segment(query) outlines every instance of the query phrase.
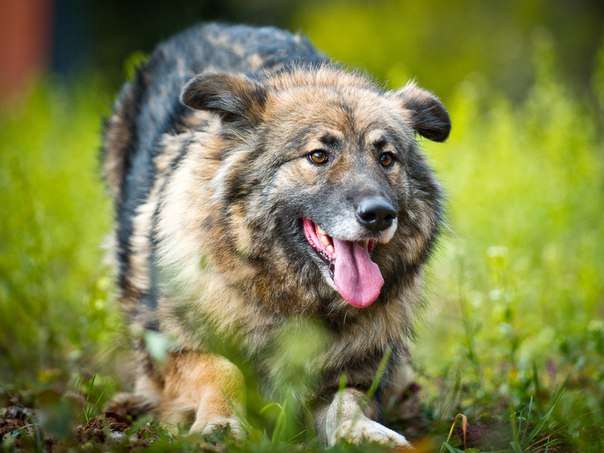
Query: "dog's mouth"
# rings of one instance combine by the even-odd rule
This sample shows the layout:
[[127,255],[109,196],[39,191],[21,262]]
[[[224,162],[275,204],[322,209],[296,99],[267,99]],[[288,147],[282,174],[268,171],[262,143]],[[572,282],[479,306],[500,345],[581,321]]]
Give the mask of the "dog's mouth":
[[371,260],[370,254],[376,245],[376,240],[353,241],[341,240],[329,235],[309,218],[303,218],[302,225],[305,236],[308,242],[329,268],[329,276],[334,287],[346,302],[357,308],[364,308],[374,303],[379,296],[384,282],[381,272],[377,264]]

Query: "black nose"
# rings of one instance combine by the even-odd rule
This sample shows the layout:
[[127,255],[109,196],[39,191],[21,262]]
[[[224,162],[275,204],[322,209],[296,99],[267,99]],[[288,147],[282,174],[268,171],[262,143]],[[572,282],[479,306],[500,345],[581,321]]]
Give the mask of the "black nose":
[[379,232],[384,230],[391,226],[396,217],[396,211],[389,201],[382,197],[368,197],[361,200],[358,205],[356,211],[357,220],[365,227],[374,232]]

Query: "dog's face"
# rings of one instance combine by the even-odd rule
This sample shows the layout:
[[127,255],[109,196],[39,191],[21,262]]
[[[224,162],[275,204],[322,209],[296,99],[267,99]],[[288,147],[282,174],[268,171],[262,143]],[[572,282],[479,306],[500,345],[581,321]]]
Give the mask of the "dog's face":
[[343,301],[357,308],[367,307],[390,289],[397,288],[406,272],[416,269],[425,259],[440,222],[440,193],[431,171],[424,162],[415,139],[416,133],[439,142],[447,138],[450,128],[449,115],[435,96],[411,84],[397,92],[383,92],[363,78],[331,69],[325,69],[281,75],[260,83],[241,76],[215,74],[198,76],[185,87],[182,98],[184,103],[194,108],[214,111],[222,117],[225,137],[238,144],[233,148],[246,157],[230,168],[236,184],[222,191],[234,195],[227,202],[241,206],[237,209],[246,239],[247,250],[239,252],[259,262],[269,263],[265,270],[280,282],[287,272],[292,283],[307,292],[322,281],[322,294],[332,294],[339,303]]

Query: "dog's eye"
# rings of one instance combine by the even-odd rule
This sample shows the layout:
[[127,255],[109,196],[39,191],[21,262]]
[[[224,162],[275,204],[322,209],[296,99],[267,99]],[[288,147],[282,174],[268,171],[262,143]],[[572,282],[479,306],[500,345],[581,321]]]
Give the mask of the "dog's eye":
[[384,167],[387,168],[392,166],[395,160],[395,159],[394,155],[390,152],[384,152],[380,154],[379,159],[380,164]]
[[327,152],[323,150],[313,150],[307,154],[307,158],[308,158],[310,162],[316,165],[323,165],[327,163],[329,159],[329,156]]

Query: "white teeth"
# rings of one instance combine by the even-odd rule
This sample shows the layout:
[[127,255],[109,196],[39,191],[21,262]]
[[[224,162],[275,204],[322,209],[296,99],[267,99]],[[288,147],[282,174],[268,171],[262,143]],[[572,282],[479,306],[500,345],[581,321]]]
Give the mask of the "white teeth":
[[326,247],[330,245],[330,242],[327,236],[323,235],[320,235],[319,238],[322,244],[322,245]]
[[319,239],[322,245],[327,248],[331,243],[330,239],[324,230],[323,230],[317,225],[316,231]]

